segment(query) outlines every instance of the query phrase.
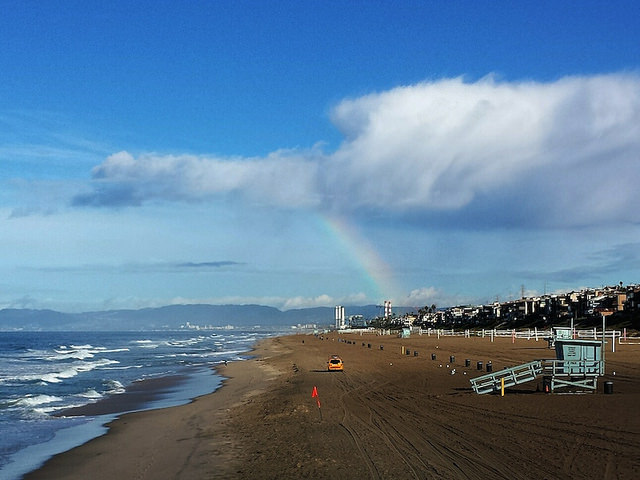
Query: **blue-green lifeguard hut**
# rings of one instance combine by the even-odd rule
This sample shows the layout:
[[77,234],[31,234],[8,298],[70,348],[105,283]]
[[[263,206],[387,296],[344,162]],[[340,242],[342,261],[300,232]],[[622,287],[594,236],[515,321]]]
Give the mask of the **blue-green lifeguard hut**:
[[565,338],[557,338],[555,342],[556,360],[545,360],[543,366],[544,386],[552,392],[558,388],[573,387],[596,390],[598,376],[604,375],[604,365],[603,342],[594,339],[588,340]]
[[562,335],[555,336],[554,343],[557,358],[551,359],[537,360],[513,367],[509,367],[502,370],[471,379],[472,389],[477,393],[481,394],[499,391],[502,387],[509,387],[534,380],[542,375],[545,392],[553,392],[558,389],[563,388],[597,390],[597,378],[605,374],[604,361],[604,340],[587,340],[568,338]]

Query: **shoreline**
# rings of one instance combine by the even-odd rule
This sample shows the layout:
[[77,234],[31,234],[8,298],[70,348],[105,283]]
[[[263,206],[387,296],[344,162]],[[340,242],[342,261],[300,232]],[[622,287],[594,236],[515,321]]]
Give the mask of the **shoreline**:
[[[41,468],[24,477],[29,480],[50,478],[76,480],[85,478],[192,479],[215,478],[235,479],[360,478],[524,479],[533,478],[639,478],[640,420],[634,413],[640,398],[640,348],[622,346],[614,353],[607,352],[607,375],[599,380],[599,392],[576,395],[545,394],[536,381],[509,389],[505,396],[473,394],[468,379],[483,374],[476,369],[476,361],[492,362],[495,369],[553,355],[544,342],[504,339],[412,337],[405,339],[387,336],[330,334],[317,337],[309,335],[291,335],[261,339],[249,354],[252,358],[222,366],[218,372],[226,378],[219,389],[182,406],[127,414],[111,423],[109,433],[53,458]],[[345,372],[327,372],[326,361],[330,354],[340,354],[345,365]],[[604,380],[614,381],[614,395],[602,394]],[[318,399],[310,396],[317,387]],[[465,359],[473,360],[468,368]]]
[[88,417],[108,415],[120,415],[139,410],[153,409],[153,404],[186,382],[188,375],[171,375],[135,381],[130,385],[126,387],[124,393],[111,395],[96,402],[63,410],[53,415],[56,417]]
[[[208,408],[214,411],[213,418],[234,404],[234,398],[243,398],[252,394],[269,376],[258,378],[249,371],[251,367],[247,364],[252,361],[259,346],[265,339],[256,342],[251,349],[244,353],[249,358],[208,367],[211,376],[221,378],[214,391],[196,396],[178,405],[174,405],[144,408],[150,401],[152,405],[168,389],[183,386],[188,375],[174,375],[136,382],[127,388],[127,394],[113,396],[96,403],[70,409],[60,413],[71,416],[96,416],[96,421],[103,417],[101,425],[105,431],[83,443],[67,450],[53,455],[37,468],[25,474],[22,479],[78,478],[108,479],[120,474],[124,478],[129,478],[130,472],[141,469],[133,462],[122,462],[122,458],[132,458],[131,450],[115,446],[122,442],[121,436],[127,437],[130,424],[138,425],[135,429],[144,431],[144,436],[157,432],[159,439],[168,438],[158,423],[162,424],[162,419],[177,414],[182,415],[181,408],[188,414],[190,410],[197,415],[203,415]],[[87,461],[95,455],[104,455],[104,445],[116,447],[108,448],[108,455],[113,455],[121,465],[116,467],[109,462],[97,462],[97,467],[91,467]],[[128,443],[129,447],[145,456],[151,454],[150,450],[143,447],[145,441]],[[233,379],[238,377],[251,379],[236,385]],[[162,478],[167,471],[163,468],[155,478]],[[118,474],[113,473],[112,467],[122,472]],[[197,446],[197,439],[191,439],[193,444]],[[137,432],[133,438],[139,438]]]

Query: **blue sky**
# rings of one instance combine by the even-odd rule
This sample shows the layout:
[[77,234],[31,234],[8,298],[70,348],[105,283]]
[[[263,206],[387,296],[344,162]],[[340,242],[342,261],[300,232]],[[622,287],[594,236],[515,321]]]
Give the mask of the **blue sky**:
[[64,311],[144,307],[180,303],[255,303],[290,308],[391,302],[409,306],[479,303],[533,294],[618,283],[637,283],[640,277],[639,159],[640,141],[640,5],[636,2],[288,2],[284,1],[184,2],[2,2],[0,65],[0,308],[51,308]]

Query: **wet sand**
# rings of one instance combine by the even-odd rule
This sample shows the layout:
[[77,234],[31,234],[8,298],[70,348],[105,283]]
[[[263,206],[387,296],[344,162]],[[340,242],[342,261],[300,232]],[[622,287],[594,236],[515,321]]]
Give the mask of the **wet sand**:
[[[108,434],[52,459],[25,479],[92,479],[319,478],[356,478],[511,479],[640,478],[640,345],[620,345],[615,353],[606,350],[606,377],[600,377],[596,394],[544,394],[541,380],[507,389],[506,395],[477,395],[471,391],[469,378],[485,373],[477,370],[477,361],[492,362],[494,371],[536,359],[555,357],[544,341],[478,338],[412,336],[409,340],[386,336],[333,334],[320,338],[298,335],[263,340],[254,352],[255,358],[221,367],[221,374],[230,377],[219,390],[183,406],[125,415],[112,423]],[[326,372],[326,361],[330,354],[340,354],[345,362],[345,372]],[[602,394],[604,381],[613,381],[613,394]],[[314,386],[319,399],[310,397]]]

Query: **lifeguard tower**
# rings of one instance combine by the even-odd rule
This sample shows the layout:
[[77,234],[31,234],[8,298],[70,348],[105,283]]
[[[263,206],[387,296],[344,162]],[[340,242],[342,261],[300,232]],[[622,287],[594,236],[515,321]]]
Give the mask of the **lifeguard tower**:
[[573,387],[597,390],[597,377],[604,375],[604,363],[602,342],[595,340],[564,339],[556,339],[555,345],[556,355],[556,360],[545,360],[543,366],[545,392],[547,388],[552,392],[556,389],[564,387]]
[[476,393],[481,394],[500,391],[504,382],[504,388],[532,381],[541,376],[543,377],[544,390],[551,393],[561,388],[597,390],[597,377],[604,375],[604,341],[592,340],[582,340],[557,336],[554,340],[556,359],[548,359],[538,360],[481,376],[470,380],[473,389]]

